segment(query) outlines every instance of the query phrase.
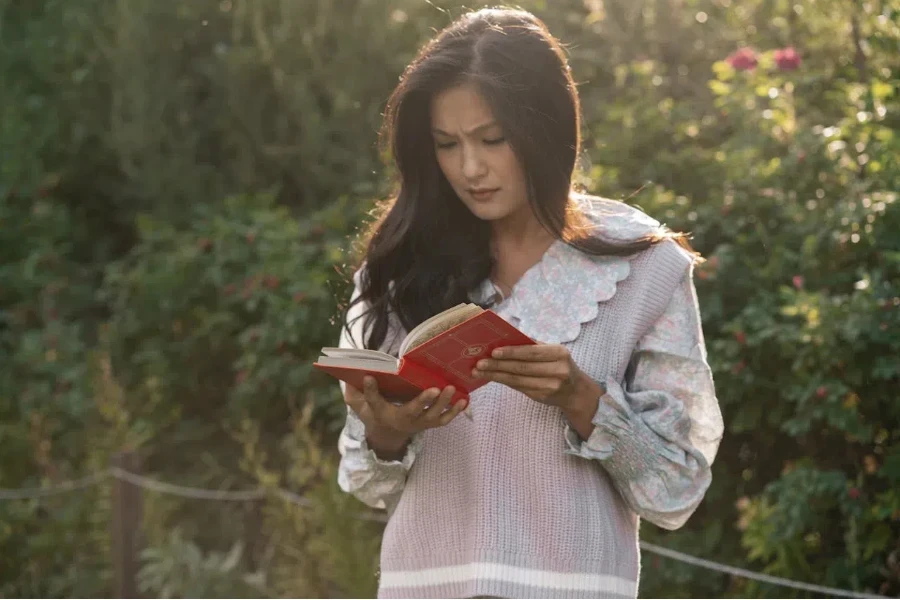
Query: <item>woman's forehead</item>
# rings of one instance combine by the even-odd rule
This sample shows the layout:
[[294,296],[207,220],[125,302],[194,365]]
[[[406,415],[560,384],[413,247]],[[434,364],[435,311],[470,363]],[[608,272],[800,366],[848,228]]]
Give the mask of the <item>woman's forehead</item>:
[[431,103],[431,128],[453,135],[463,134],[472,135],[495,124],[494,115],[488,103],[472,83],[465,83],[443,91],[434,96]]

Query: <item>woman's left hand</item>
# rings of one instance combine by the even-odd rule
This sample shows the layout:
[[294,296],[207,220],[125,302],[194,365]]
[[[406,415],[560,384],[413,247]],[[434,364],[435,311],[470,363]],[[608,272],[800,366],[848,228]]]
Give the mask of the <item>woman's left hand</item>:
[[573,408],[583,397],[582,391],[587,391],[591,395],[590,388],[600,386],[588,377],[574,362],[568,350],[562,345],[539,344],[535,345],[496,348],[492,354],[492,358],[480,360],[473,371],[473,376],[503,384],[519,391],[535,401],[548,405],[557,406],[565,410]]

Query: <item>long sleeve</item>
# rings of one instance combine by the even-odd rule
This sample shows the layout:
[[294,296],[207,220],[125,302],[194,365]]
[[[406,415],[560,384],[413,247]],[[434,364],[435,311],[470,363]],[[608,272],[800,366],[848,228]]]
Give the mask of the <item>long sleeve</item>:
[[[405,484],[408,472],[421,448],[422,440],[421,433],[413,436],[402,459],[398,461],[387,461],[379,459],[367,445],[365,426],[357,414],[348,405],[346,421],[338,440],[338,447],[341,457],[338,473],[338,483],[342,490],[353,495],[366,504],[375,508],[386,509],[391,513],[398,502]],[[361,302],[351,307],[346,317],[350,331],[343,327],[338,347],[355,348],[364,346],[363,320],[359,318],[368,309]],[[360,271],[353,277],[356,284],[350,301],[354,301],[360,294],[359,278]],[[341,382],[342,391],[347,387]]]
[[711,468],[723,431],[723,423],[706,354],[695,287],[689,270],[676,290],[665,312],[640,341],[635,351],[623,386],[613,379],[599,382],[606,388],[592,422],[596,426],[586,442],[570,427],[565,433],[569,453],[601,462],[628,504],[641,517],[665,529],[677,529],[683,525],[701,502],[711,482]]

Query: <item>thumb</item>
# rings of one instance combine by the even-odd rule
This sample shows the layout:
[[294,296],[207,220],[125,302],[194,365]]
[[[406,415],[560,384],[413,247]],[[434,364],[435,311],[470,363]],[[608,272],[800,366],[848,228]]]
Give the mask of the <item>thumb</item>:
[[373,377],[366,376],[363,381],[363,396],[367,407],[377,418],[383,410],[384,401],[378,391],[377,382]]

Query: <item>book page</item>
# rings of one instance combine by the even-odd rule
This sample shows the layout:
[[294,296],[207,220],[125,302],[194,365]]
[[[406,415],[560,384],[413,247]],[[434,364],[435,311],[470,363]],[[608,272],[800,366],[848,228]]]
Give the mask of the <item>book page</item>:
[[329,366],[359,369],[369,371],[389,373],[396,373],[398,369],[399,363],[394,359],[392,363],[380,360],[375,360],[351,357],[335,357],[321,356],[317,362],[322,365]]
[[351,348],[347,348],[325,347],[320,350],[326,357],[343,358],[353,358],[367,360],[376,360],[388,362],[396,365],[397,359],[391,355],[386,353],[374,350]]
[[464,304],[459,304],[438,314],[424,321],[410,331],[404,338],[398,351],[398,356],[402,356],[404,353],[411,339],[416,338],[418,334],[437,320],[453,313],[461,309],[467,305]]
[[474,304],[460,304],[428,319],[414,329],[408,334],[400,348],[399,355],[401,356],[455,326],[483,312],[482,308]]

